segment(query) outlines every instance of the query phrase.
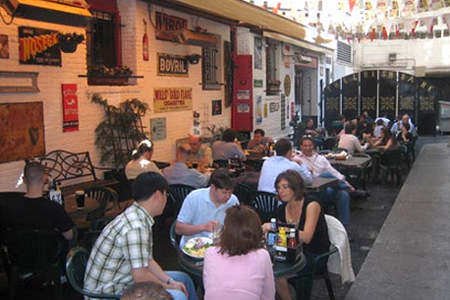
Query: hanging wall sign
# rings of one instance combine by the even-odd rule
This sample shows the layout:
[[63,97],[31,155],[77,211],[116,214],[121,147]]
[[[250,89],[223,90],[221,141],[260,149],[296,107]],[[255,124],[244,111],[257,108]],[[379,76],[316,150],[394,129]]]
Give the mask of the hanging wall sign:
[[155,88],[154,91],[154,112],[157,113],[170,112],[177,111],[192,110],[192,88]]
[[155,23],[156,28],[155,33],[156,39],[163,40],[172,41],[176,38],[174,34],[176,32],[187,28],[187,20],[182,18],[177,17],[165,14],[166,13],[155,12],[156,21],[156,25]]
[[78,103],[77,90],[77,84],[62,84],[63,113],[63,132],[75,131],[79,131]]
[[166,118],[151,118],[150,121],[151,134],[151,138],[153,141],[160,140],[164,140],[166,137]]
[[44,65],[61,66],[61,52],[59,46],[58,35],[58,31],[48,30],[29,27],[19,27],[19,61],[21,64]]
[[188,64],[185,56],[173,55],[162,53],[157,53],[158,68],[157,75],[160,76],[171,76],[184,77],[188,77]]

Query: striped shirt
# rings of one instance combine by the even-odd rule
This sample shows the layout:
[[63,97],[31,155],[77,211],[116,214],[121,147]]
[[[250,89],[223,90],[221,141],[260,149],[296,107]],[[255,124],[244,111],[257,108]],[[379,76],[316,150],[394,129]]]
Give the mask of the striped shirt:
[[152,235],[152,227],[154,221],[147,211],[135,201],[125,212],[118,216],[109,224],[105,228],[96,241],[90,255],[85,273],[84,290],[97,293],[120,294],[128,287],[133,284],[133,280],[131,270],[144,267],[148,267],[149,262],[152,258],[152,248],[153,244]]

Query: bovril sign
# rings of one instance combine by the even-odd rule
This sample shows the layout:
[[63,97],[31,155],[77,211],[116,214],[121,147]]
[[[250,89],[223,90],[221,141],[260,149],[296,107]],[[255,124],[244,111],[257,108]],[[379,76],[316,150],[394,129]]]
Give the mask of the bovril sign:
[[158,69],[158,76],[171,76],[184,77],[188,77],[188,62],[185,56],[173,55],[162,53],[157,53]]

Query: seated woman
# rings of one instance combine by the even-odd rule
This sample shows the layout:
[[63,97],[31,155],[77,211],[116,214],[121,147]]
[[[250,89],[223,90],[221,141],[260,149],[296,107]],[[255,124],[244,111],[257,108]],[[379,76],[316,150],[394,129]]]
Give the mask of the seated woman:
[[275,300],[275,284],[271,261],[269,253],[263,248],[262,237],[263,234],[259,217],[255,211],[246,205],[232,206],[227,210],[222,234],[218,245],[207,249],[204,261],[203,279],[205,290],[205,300]]
[[144,140],[138,145],[138,149],[134,150],[133,153],[132,160],[126,165],[125,172],[127,179],[132,179],[136,178],[139,174],[151,171],[160,173],[162,176],[162,172],[159,169],[154,163],[150,161],[153,153],[153,147],[152,142],[148,140]]
[[396,138],[392,134],[390,129],[386,127],[381,130],[381,132],[380,139],[372,144],[372,147],[382,150],[394,149],[398,147],[398,143]]
[[401,131],[397,136],[397,141],[404,144],[409,144],[413,137],[412,133],[409,132],[410,128],[410,127],[409,123],[403,123],[403,126],[401,127]]
[[[313,198],[305,198],[306,194],[306,189],[303,181],[299,174],[291,169],[279,174],[275,182],[278,196],[283,203],[277,210],[277,221],[284,223],[298,224],[298,237],[303,243],[303,251],[308,263],[297,275],[304,275],[312,273],[312,261],[319,255],[329,251],[330,245],[327,226],[321,206],[317,199]],[[276,285],[277,293],[282,300],[292,300],[291,296],[289,292],[288,283],[286,278],[276,280]],[[327,259],[323,259],[318,262],[317,267],[318,271],[326,269]],[[264,229],[268,229],[271,224],[264,224]]]

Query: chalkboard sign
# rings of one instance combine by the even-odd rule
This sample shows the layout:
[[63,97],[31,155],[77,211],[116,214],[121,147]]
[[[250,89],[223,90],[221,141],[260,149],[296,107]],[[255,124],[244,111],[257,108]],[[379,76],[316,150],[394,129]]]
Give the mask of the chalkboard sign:
[[29,103],[8,103],[0,104],[0,163],[14,161],[32,157],[41,156],[45,154],[45,144],[43,118],[43,102],[31,102]]

